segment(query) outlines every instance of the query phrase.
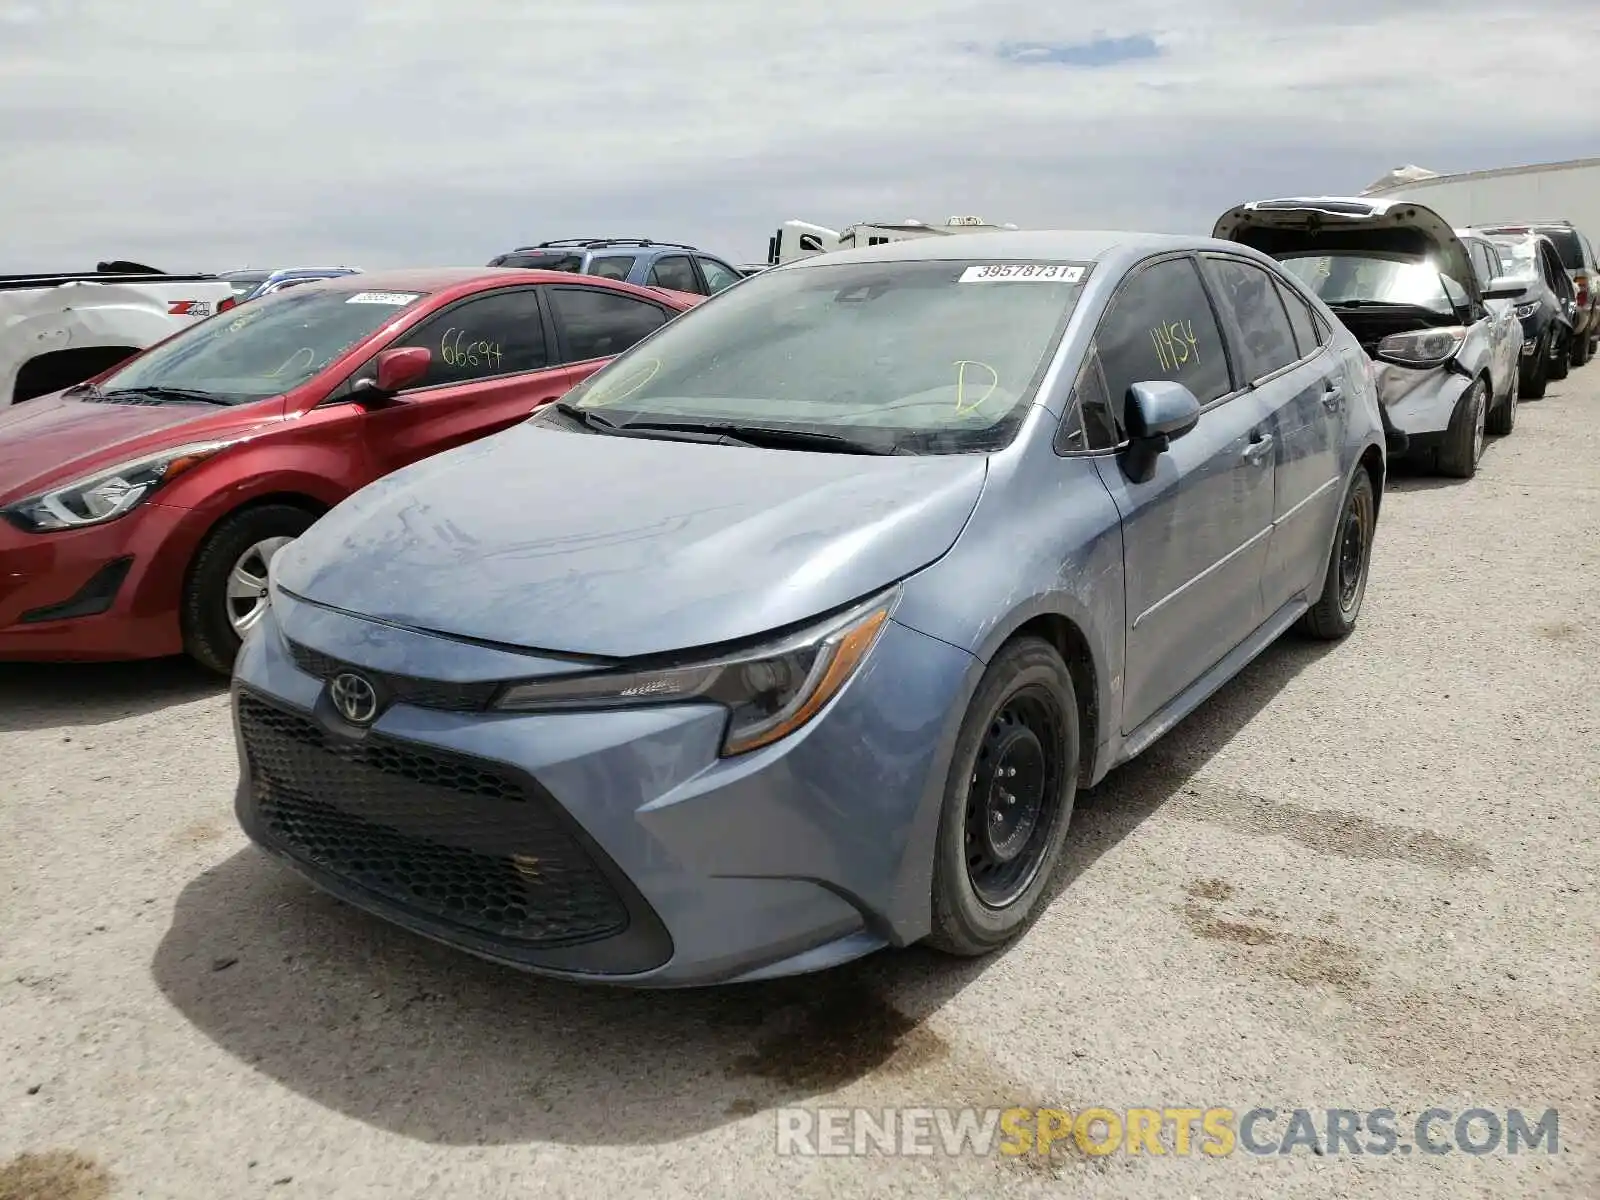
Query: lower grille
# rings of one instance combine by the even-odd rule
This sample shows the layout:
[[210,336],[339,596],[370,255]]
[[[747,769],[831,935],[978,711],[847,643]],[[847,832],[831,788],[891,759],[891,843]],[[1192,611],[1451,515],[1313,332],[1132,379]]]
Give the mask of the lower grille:
[[345,741],[310,720],[241,692],[237,713],[251,771],[252,798],[265,831],[288,853],[409,910],[489,937],[530,947],[572,945],[611,937],[627,929],[629,910],[600,867],[556,815],[554,799],[532,782],[486,762],[369,735],[359,741]]

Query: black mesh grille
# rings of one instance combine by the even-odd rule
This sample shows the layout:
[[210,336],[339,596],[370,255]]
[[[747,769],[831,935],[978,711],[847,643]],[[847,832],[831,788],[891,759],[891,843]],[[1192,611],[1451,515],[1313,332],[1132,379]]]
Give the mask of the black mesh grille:
[[386,700],[415,706],[448,711],[480,711],[488,708],[500,684],[496,681],[463,683],[431,680],[376,671],[347,663],[290,639],[285,639],[292,659],[300,670],[320,680],[325,680],[344,671],[354,671],[381,687]]
[[470,758],[410,747],[371,734],[352,742],[327,732],[315,722],[240,693],[237,712],[251,770],[252,796],[265,831],[288,853],[411,910],[502,940],[533,946],[570,945],[614,936],[630,921],[626,905],[595,862],[553,812],[555,801],[535,785]]

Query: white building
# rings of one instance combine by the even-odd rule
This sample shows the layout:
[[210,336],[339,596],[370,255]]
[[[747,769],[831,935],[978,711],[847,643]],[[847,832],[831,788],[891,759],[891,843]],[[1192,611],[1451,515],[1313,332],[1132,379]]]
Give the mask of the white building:
[[1600,157],[1456,174],[1437,174],[1418,167],[1404,167],[1391,172],[1361,193],[1374,198],[1412,200],[1433,209],[1455,226],[1569,220],[1594,241],[1600,241]]

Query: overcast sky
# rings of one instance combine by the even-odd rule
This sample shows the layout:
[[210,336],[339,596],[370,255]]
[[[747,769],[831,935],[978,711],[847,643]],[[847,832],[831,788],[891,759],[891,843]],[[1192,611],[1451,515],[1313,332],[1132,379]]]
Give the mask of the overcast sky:
[[483,262],[516,244],[565,236],[642,236],[691,242],[746,262],[764,259],[767,236],[788,217],[837,227],[856,221],[975,214],[1028,227],[1125,227],[1200,232],[1234,202],[1270,195],[1355,192],[1401,163],[1450,172],[1600,154],[1600,5],[1572,0],[1337,0],[1085,0],[1055,5],[1017,0],[884,0],[808,4],[718,0],[0,0],[0,271],[88,269],[99,258],[126,257],[171,270],[341,262],[362,266]]

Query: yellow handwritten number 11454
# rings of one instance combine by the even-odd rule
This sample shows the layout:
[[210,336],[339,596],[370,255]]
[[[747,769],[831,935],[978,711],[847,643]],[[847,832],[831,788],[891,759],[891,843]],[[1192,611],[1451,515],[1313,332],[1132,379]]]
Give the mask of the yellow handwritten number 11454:
[[1176,371],[1192,361],[1199,362],[1197,342],[1193,332],[1192,321],[1173,321],[1163,323],[1150,330],[1150,335],[1155,346],[1161,368],[1165,371]]

